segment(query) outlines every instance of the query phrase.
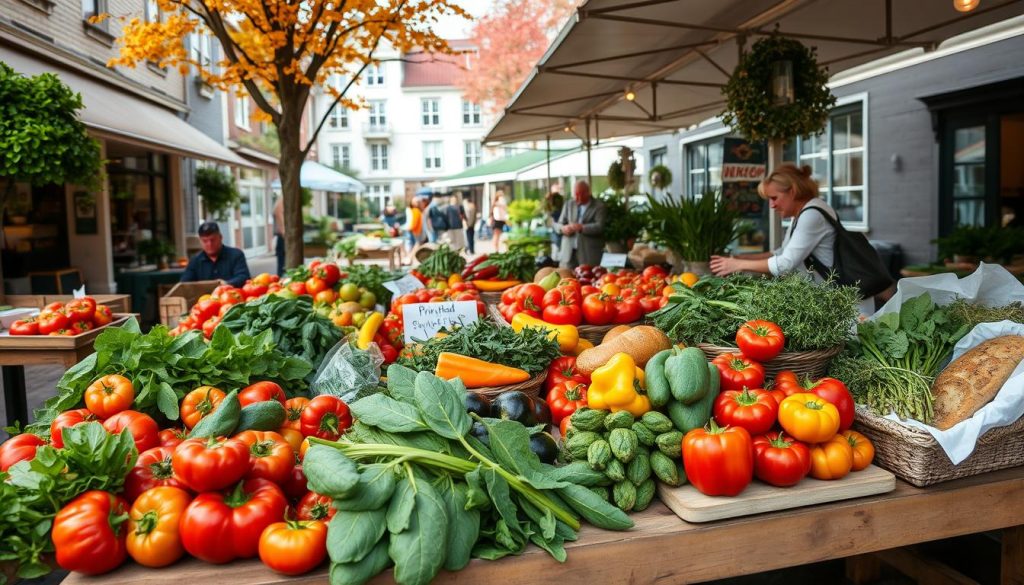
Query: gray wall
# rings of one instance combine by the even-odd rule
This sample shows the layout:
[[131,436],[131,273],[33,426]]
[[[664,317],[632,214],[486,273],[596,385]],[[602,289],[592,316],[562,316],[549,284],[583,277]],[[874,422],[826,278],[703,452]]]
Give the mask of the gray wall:
[[[943,57],[835,88],[832,92],[838,97],[867,93],[868,169],[868,238],[896,242],[902,246],[905,264],[927,263],[935,259],[936,249],[930,242],[939,235],[939,162],[938,143],[932,128],[932,115],[920,98],[988,84],[1024,76],[1024,35]],[[683,166],[678,144],[680,138],[722,126],[705,126],[689,132],[654,136],[644,139],[644,150],[649,162],[651,151],[667,145],[674,177],[673,193],[681,193]],[[900,171],[895,170],[892,160],[895,155],[900,159]]]
[[[648,173],[653,166],[651,154],[662,149],[666,150],[665,164],[672,172],[672,182],[669,192],[676,196],[683,194],[683,168],[681,151],[679,143],[682,134],[678,133],[652,135],[644,138],[642,153],[645,158],[645,167]],[[647,187],[653,194],[653,189],[649,184],[646,176],[644,180]]]

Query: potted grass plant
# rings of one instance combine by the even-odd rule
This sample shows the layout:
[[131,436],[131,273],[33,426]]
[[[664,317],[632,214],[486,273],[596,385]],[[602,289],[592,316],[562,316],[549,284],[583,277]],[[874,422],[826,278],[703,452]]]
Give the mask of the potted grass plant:
[[740,219],[740,212],[726,204],[718,192],[706,192],[699,198],[678,198],[667,193],[663,199],[648,195],[648,218],[646,234],[649,240],[670,250],[676,259],[674,270],[703,274],[709,273],[710,256],[723,253],[728,245],[744,232],[746,226]]

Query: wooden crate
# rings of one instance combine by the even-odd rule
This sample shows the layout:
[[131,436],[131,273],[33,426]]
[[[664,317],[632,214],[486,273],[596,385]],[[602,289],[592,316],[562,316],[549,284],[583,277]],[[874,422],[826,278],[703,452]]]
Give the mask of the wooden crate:
[[183,282],[175,285],[162,295],[159,301],[159,307],[160,323],[172,328],[176,327],[183,315],[187,314],[190,308],[202,295],[210,293],[223,283],[217,279],[207,281]]
[[[0,305],[4,304],[16,307],[41,308],[53,302],[67,303],[73,299],[73,295],[7,295],[0,298]],[[109,307],[113,313],[129,313],[131,309],[131,296],[126,294],[98,294],[94,295],[87,295],[95,300],[97,304]]]

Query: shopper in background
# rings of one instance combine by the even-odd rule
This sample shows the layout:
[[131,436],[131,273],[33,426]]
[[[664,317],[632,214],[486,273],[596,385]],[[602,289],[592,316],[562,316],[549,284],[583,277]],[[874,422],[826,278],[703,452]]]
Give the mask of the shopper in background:
[[447,205],[442,208],[445,214],[448,229],[444,233],[444,237],[441,241],[446,241],[451,248],[459,252],[466,247],[465,239],[464,224],[465,217],[459,196],[453,195],[448,198]]
[[275,252],[277,264],[277,272],[278,276],[283,276],[285,269],[285,247],[284,224],[284,211],[283,196],[279,196],[275,204],[273,211],[273,229],[276,240],[275,245]]
[[475,233],[477,218],[477,209],[472,196],[464,200],[463,209],[465,221],[465,233],[468,250],[470,254],[475,254]]
[[509,218],[508,211],[508,205],[502,190],[497,190],[491,205],[491,226],[493,230],[493,248],[495,253],[500,252],[500,244],[501,236],[507,223]]
[[181,277],[180,282],[189,282],[209,280],[221,280],[235,287],[240,287],[251,277],[244,252],[240,249],[223,245],[222,235],[216,222],[208,221],[201,224],[198,229],[198,235],[203,249],[192,257]]
[[[556,182],[552,185],[550,190],[545,199],[545,210],[550,220],[550,225],[553,226],[559,222],[564,204],[564,197],[561,193],[561,184]],[[552,227],[551,234],[551,242],[554,248],[552,257],[557,258],[559,257],[562,239],[562,233]]]
[[446,204],[444,198],[440,195],[432,195],[429,203],[425,211],[426,219],[425,226],[429,242],[434,243],[438,242],[443,234],[448,230],[448,226],[447,217],[444,208]]
[[559,256],[559,265],[564,268],[573,268],[582,264],[595,266],[599,265],[604,248],[603,227],[605,220],[605,207],[602,201],[593,197],[588,182],[581,180],[575,184],[573,199],[565,201],[559,220],[553,224],[556,231],[564,235]]
[[414,196],[409,201],[406,211],[406,221],[403,227],[403,230],[406,236],[406,245],[407,251],[410,251],[423,240],[423,226],[421,204],[420,198]]

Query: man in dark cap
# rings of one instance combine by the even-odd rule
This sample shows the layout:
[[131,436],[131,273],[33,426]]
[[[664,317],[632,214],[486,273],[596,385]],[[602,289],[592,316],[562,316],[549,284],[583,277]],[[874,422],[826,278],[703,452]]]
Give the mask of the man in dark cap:
[[222,280],[235,287],[241,287],[250,277],[250,273],[244,253],[239,249],[223,245],[222,235],[216,222],[207,221],[201,224],[198,229],[198,234],[203,250],[191,258],[181,278],[182,282],[209,280]]

